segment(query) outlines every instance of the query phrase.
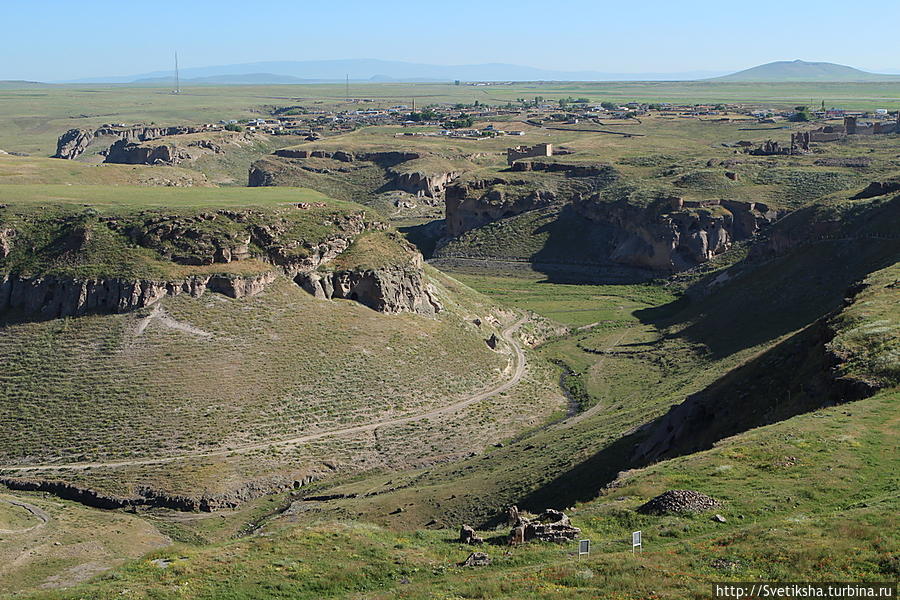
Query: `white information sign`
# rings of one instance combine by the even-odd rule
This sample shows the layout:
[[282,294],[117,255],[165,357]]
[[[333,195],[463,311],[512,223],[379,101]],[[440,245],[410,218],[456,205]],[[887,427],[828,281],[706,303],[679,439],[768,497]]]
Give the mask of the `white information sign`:
[[642,553],[642,531],[636,531],[632,533],[632,552],[635,553],[635,548],[639,548]]
[[590,552],[590,540],[585,539],[579,541],[579,548],[578,555],[588,555]]

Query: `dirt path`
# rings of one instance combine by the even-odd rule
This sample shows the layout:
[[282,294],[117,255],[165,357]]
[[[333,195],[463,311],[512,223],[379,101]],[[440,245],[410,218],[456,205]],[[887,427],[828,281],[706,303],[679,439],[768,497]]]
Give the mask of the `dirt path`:
[[188,459],[221,456],[237,453],[243,453],[273,447],[292,446],[327,437],[369,432],[385,426],[394,426],[431,418],[450,413],[507,391],[517,385],[524,375],[526,364],[524,352],[512,335],[528,317],[524,316],[501,332],[501,337],[509,343],[515,354],[515,365],[512,376],[504,382],[452,404],[409,416],[378,421],[363,425],[319,432],[287,439],[263,442],[236,448],[229,448],[205,452],[188,453],[176,456],[105,462],[92,462],[61,464],[43,464],[23,466],[8,466],[0,465],[0,470],[10,472],[19,472],[35,470],[79,471],[89,469],[165,464]]
[[43,510],[33,505],[17,500],[0,497],[0,502],[4,502],[14,506],[22,508],[30,513],[40,522],[27,528],[12,530],[0,529],[0,534],[11,534],[28,532],[44,525],[50,521],[50,516]]

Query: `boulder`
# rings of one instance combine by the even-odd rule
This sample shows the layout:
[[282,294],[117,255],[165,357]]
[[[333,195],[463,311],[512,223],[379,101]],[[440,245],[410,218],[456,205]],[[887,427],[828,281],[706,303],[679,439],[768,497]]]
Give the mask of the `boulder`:
[[491,559],[485,552],[472,552],[466,560],[459,564],[459,566],[471,567],[480,566],[486,566],[491,564]]

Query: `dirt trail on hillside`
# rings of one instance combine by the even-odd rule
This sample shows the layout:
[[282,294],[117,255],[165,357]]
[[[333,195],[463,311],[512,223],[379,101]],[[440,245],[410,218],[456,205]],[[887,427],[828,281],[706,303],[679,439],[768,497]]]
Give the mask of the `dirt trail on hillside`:
[[221,449],[207,452],[188,453],[176,456],[104,462],[93,462],[62,464],[43,464],[23,466],[8,466],[0,465],[0,470],[8,472],[20,472],[38,469],[64,471],[78,471],[97,468],[110,468],[149,465],[165,464],[188,459],[221,456],[269,448],[296,445],[327,437],[369,432],[382,427],[401,425],[450,413],[507,391],[517,385],[524,375],[526,366],[525,354],[512,334],[528,319],[524,316],[501,332],[501,337],[509,343],[514,352],[515,364],[512,375],[509,379],[487,390],[475,394],[452,404],[409,416],[378,421],[363,425],[326,431],[280,440],[267,441],[241,447]]
[[14,534],[28,532],[44,525],[50,521],[50,516],[43,510],[31,504],[17,500],[0,497],[0,501],[15,506],[19,507],[27,511],[40,521],[36,524],[25,528],[12,530],[4,529],[0,529],[0,534]]

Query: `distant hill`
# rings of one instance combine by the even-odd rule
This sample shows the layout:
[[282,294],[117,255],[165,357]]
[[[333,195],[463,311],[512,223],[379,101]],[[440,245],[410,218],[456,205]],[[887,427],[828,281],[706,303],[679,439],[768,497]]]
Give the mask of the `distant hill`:
[[23,80],[0,80],[0,89],[18,89],[34,87],[42,87],[50,85],[45,83]]
[[[344,81],[348,74],[352,81],[481,81],[606,81],[629,80],[690,80],[719,75],[723,72],[699,71],[672,73],[615,73],[595,71],[575,71],[555,70],[501,63],[491,63],[468,65],[440,65],[371,59],[341,59],[309,61],[278,61],[185,68],[180,71],[182,81],[202,83],[300,83]],[[143,74],[109,77],[96,77],[67,81],[60,83],[149,83],[153,81],[172,81],[174,71],[166,70]],[[251,77],[252,81],[237,79],[240,77]]]
[[754,67],[728,75],[714,78],[709,81],[734,82],[856,82],[881,81],[900,81],[900,75],[877,74],[864,71],[848,66],[825,62],[810,62],[799,60],[792,61],[778,61]]

